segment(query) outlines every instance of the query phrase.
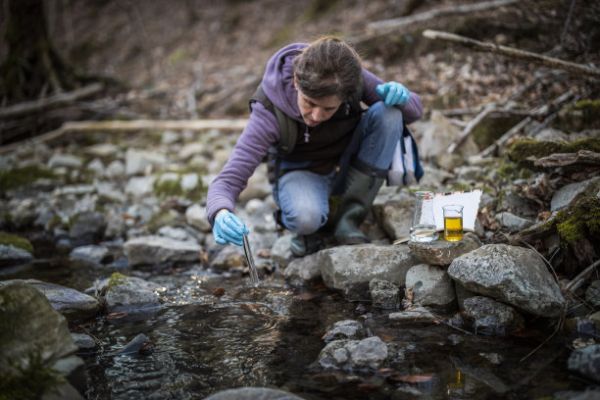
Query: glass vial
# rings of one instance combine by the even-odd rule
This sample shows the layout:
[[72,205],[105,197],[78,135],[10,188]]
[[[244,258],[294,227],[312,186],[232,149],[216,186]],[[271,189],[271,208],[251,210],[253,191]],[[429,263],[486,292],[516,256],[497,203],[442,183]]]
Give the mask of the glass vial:
[[415,209],[414,213],[412,226],[410,230],[410,240],[417,242],[430,242],[437,239],[438,235],[434,218],[433,207],[433,201],[434,193],[427,191],[419,191],[415,193],[416,197]]

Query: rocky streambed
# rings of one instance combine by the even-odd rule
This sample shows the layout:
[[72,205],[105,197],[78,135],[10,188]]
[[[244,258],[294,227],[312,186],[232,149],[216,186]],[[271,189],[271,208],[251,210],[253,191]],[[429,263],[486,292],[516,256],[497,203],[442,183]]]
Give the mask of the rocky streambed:
[[[579,292],[586,302],[573,301],[538,250],[531,245],[498,239],[500,233],[522,232],[541,223],[535,216],[542,210],[514,185],[535,184],[537,176],[499,175],[498,166],[476,159],[449,172],[429,166],[421,188],[446,189],[511,182],[499,192],[485,190],[477,228],[458,243],[392,244],[408,234],[414,206],[413,189],[383,188],[364,227],[374,242],[367,245],[330,247],[305,258],[293,259],[289,251],[290,233],[278,231],[272,216],[275,207],[262,165],[241,197],[237,213],[247,222],[261,285],[251,286],[242,248],[215,244],[202,207],[207,185],[225,162],[236,136],[222,131],[200,132],[165,132],[115,136],[100,132],[25,147],[0,158],[1,195],[0,236],[1,390],[10,398],[53,398],[123,399],[282,398],[324,399],[451,398],[593,398],[598,395],[600,345],[596,345],[600,318],[591,312],[600,305],[600,282],[586,283]],[[558,190],[548,200],[556,210],[567,209],[584,195],[598,198],[598,178],[592,176]]]

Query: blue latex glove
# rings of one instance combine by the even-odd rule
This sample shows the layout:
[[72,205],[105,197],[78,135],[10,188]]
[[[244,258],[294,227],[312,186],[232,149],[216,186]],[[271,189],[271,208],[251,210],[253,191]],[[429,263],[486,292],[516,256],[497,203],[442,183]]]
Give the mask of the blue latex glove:
[[215,218],[213,229],[213,234],[216,242],[223,245],[228,243],[232,243],[242,247],[243,243],[243,235],[249,233],[248,229],[239,217],[227,210],[220,210]]
[[387,82],[376,86],[376,92],[381,98],[386,106],[403,105],[407,103],[409,99],[410,95],[410,91],[406,87],[400,83],[391,81],[393,82]]

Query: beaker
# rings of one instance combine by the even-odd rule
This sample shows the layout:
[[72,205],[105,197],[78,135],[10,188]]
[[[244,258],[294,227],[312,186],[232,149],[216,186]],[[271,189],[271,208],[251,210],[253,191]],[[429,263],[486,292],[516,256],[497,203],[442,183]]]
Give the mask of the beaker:
[[435,240],[439,237],[436,231],[436,227],[433,210],[433,201],[434,193],[429,191],[419,191],[415,193],[416,197],[415,209],[414,213],[412,226],[410,230],[410,240],[417,242],[430,242]]
[[463,205],[443,205],[444,227],[444,236],[446,241],[454,242],[462,240],[463,234]]

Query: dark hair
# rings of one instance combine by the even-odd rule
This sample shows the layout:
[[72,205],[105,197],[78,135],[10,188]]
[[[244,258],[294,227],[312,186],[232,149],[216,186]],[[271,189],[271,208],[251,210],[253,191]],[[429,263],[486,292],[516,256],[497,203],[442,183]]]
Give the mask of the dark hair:
[[342,101],[346,101],[358,95],[362,88],[362,70],[360,57],[355,50],[339,38],[327,36],[314,41],[297,56],[294,61],[294,73],[299,90],[306,95],[313,98],[319,98],[336,94]]

